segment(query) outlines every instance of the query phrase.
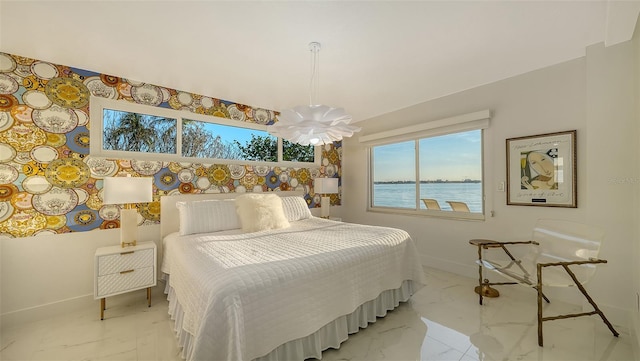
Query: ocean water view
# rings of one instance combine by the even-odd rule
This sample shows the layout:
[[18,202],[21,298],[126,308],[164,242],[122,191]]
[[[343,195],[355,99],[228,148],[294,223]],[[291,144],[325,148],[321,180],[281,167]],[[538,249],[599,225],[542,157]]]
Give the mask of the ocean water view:
[[[442,210],[452,211],[447,201],[458,201],[465,202],[468,206],[471,212],[478,213],[482,213],[482,183],[420,183],[420,198],[431,198],[437,200]],[[415,209],[415,184],[411,183],[379,183],[374,185],[373,200],[374,198],[374,206],[406,208]],[[424,204],[420,201],[420,209],[426,209]]]

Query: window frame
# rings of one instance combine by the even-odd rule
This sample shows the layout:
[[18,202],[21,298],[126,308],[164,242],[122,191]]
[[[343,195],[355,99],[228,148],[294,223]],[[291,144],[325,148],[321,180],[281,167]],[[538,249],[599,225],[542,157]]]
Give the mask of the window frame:
[[[371,212],[433,217],[437,218],[485,221],[487,212],[485,169],[485,131],[489,126],[490,113],[488,109],[455,117],[438,120],[417,125],[364,136],[359,141],[367,146],[368,176],[368,194],[367,211]],[[420,149],[419,144],[421,139],[429,138],[471,131],[480,129],[480,157],[482,193],[482,211],[478,213],[457,212],[446,210],[436,210],[422,209],[420,202]],[[400,143],[408,141],[414,141],[415,163],[415,208],[404,208],[381,206],[374,206],[374,151],[374,147]]]
[[[314,162],[283,161],[283,138],[277,138],[278,159],[276,162],[270,161],[258,161],[234,159],[188,157],[181,155],[182,147],[182,123],[183,119],[205,122],[220,125],[268,132],[268,126],[249,122],[242,122],[210,115],[200,114],[182,110],[178,110],[136,103],[125,100],[117,100],[92,96],[90,100],[90,155],[98,157],[113,159],[129,159],[183,162],[213,164],[232,164],[278,166],[300,168],[317,167],[321,165],[321,158],[322,152],[319,146],[314,146]],[[157,153],[132,151],[110,150],[104,149],[104,141],[103,137],[104,125],[103,115],[104,109],[158,116],[176,119],[176,148],[177,154]]]

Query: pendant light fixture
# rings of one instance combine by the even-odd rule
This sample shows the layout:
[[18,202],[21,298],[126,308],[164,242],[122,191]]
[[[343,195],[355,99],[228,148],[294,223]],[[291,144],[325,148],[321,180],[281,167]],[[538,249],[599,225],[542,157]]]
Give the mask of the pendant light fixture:
[[334,108],[318,103],[319,81],[319,68],[318,61],[321,44],[317,42],[310,42],[309,47],[312,59],[309,106],[299,106],[281,111],[277,122],[268,127],[268,132],[274,136],[283,138],[293,143],[304,145],[318,145],[329,144],[335,141],[340,141],[345,137],[349,137],[362,129],[349,124],[353,118],[342,108]]

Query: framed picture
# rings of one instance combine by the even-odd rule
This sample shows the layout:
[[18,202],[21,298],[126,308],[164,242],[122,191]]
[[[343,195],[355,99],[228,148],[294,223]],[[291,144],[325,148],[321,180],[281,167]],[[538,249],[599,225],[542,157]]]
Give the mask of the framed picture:
[[576,153],[576,130],[506,139],[507,171],[507,205],[515,205],[562,207],[577,208]]

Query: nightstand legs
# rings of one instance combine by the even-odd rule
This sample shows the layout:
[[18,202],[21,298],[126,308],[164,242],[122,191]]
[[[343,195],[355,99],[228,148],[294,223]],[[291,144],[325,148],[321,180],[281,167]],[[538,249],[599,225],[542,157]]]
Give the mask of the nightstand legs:
[[106,308],[106,298],[102,298],[101,300],[100,311],[100,317],[102,321],[104,318],[104,311]]
[[[104,320],[104,312],[106,309],[106,298],[101,298],[100,301],[100,319],[103,320]],[[148,302],[148,307],[151,307],[151,287],[150,287],[146,289],[147,298]]]

